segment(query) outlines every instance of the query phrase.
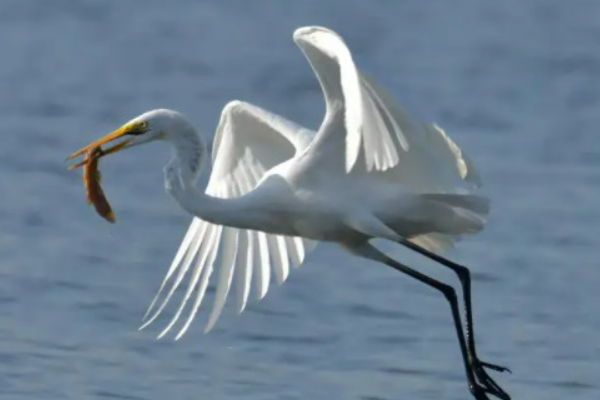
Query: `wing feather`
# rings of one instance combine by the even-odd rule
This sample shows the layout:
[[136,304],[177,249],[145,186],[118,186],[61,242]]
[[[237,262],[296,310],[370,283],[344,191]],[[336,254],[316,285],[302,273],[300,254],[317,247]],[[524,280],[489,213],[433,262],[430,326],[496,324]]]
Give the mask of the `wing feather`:
[[[350,174],[359,163],[359,171],[392,171],[388,176],[417,191],[442,192],[457,192],[463,189],[471,189],[480,185],[477,174],[468,158],[443,130],[435,125],[423,125],[416,122],[372,79],[363,75],[355,65],[350,51],[340,36],[331,30],[320,27],[302,27],[294,32],[294,39],[307,58],[321,85],[325,98],[327,109],[324,123],[315,138],[315,144],[322,146],[330,145],[336,152],[345,145],[345,172]],[[330,125],[338,122],[329,114],[343,112],[343,126],[332,129]],[[332,156],[332,162],[340,162]]]
[[258,249],[255,253],[255,260],[254,264],[256,279],[257,299],[263,299],[268,290],[270,281],[270,273],[271,267],[269,255],[269,250],[266,233],[260,232],[254,232],[255,238]]
[[[204,298],[218,255],[220,261],[213,306],[205,329],[206,333],[213,328],[223,309],[234,279],[236,283],[236,308],[240,313],[245,309],[253,281],[258,299],[262,299],[268,291],[272,272],[280,285],[285,281],[289,273],[290,265],[300,266],[311,246],[304,239],[267,234],[263,232],[218,226],[194,217],[169,269],[159,289],[146,314],[147,319],[140,329],[152,323],[163,311],[193,265],[187,288],[175,313],[158,337],[166,335],[181,317],[190,298],[195,296],[191,310],[175,339],[179,339],[188,330]],[[229,198],[241,196],[254,189],[268,170],[304,151],[312,140],[314,133],[284,118],[255,106],[237,100],[227,104],[223,109],[213,145],[213,169],[206,192],[214,197]],[[154,308],[167,284],[175,275],[174,282],[158,308]]]
[[293,267],[297,267],[301,264],[304,257],[304,250],[303,246],[302,239],[298,237],[292,237],[286,236],[285,239],[287,249],[291,264]]
[[219,316],[225,303],[226,298],[229,292],[231,286],[238,247],[238,235],[239,229],[224,227],[223,230],[222,253],[221,257],[222,257],[214,304],[213,309],[210,315],[209,320],[205,329],[205,333],[210,331],[213,327]]
[[369,96],[362,82],[360,73],[354,63],[351,53],[341,37],[331,30],[319,27],[303,27],[294,32],[294,39],[305,55],[318,78],[324,93],[327,107],[326,120],[330,119],[332,112],[343,112],[344,129],[321,129],[314,141],[322,143],[327,141],[336,148],[340,148],[342,143],[345,147],[345,172],[350,172],[361,157],[367,170],[386,170],[398,164],[402,153],[408,151],[409,145],[401,130],[397,129],[397,124],[386,125],[384,116],[378,109],[374,99]]
[[246,306],[250,291],[252,279],[253,246],[253,242],[250,241],[251,233],[246,230],[240,230],[238,246],[239,247],[238,256],[236,263],[236,306],[238,314],[244,311]]
[[197,250],[196,243],[198,247],[203,243],[207,243],[207,241],[203,240],[203,236],[199,236],[195,238],[195,244],[191,244],[194,248],[186,254],[186,256],[179,268],[175,281],[159,307],[154,313],[140,328],[140,330],[144,328],[155,320],[162,312],[168,303],[170,299],[183,280],[184,277],[197,254]]
[[202,242],[202,246],[199,252],[197,253],[196,264],[183,299],[180,304],[176,312],[169,323],[158,336],[160,338],[168,332],[178,320],[199,280],[201,273],[205,270],[208,256],[216,239],[215,230],[215,226],[205,223],[209,232],[206,240]]
[[143,319],[146,319],[149,314],[152,310],[165,286],[176,269],[180,266],[183,256],[190,252],[190,246],[198,234],[199,235],[203,236],[207,225],[200,219],[195,218],[190,225],[174,259],[171,264],[155,296],[148,307]]
[[287,277],[289,273],[289,266],[287,263],[287,254],[286,250],[285,245],[282,246],[280,242],[280,236],[276,235],[266,235],[268,244],[269,252],[270,257],[271,255],[271,264],[277,282],[280,286],[284,282]]
[[204,269],[200,284],[198,287],[198,293],[192,309],[184,325],[175,338],[177,340],[183,336],[188,329],[195,316],[204,297],[208,286],[209,279],[213,271],[213,265],[216,258],[219,245],[219,239],[223,227],[221,226],[215,225],[215,234],[213,237],[214,241],[211,242],[210,247],[209,258]]
[[393,179],[418,192],[457,192],[474,189],[482,185],[473,165],[467,156],[453,140],[440,128],[434,124],[422,124],[412,118],[409,113],[402,109],[386,90],[376,83],[374,79],[361,74],[361,82],[370,98],[374,100],[381,115],[385,116],[385,120],[388,126],[395,125],[391,129],[401,131],[406,139],[409,151],[401,154],[400,160],[397,166],[386,172],[386,176]]

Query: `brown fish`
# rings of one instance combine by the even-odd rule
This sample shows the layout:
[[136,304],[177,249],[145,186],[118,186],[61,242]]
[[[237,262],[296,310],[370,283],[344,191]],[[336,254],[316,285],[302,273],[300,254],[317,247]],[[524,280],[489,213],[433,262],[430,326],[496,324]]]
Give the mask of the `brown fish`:
[[92,204],[96,210],[98,214],[110,222],[114,223],[116,219],[109,203],[108,202],[100,185],[101,175],[98,169],[98,159],[105,154],[100,147],[94,147],[87,152],[83,162],[73,166],[69,167],[69,169],[73,169],[79,166],[83,166],[83,179],[86,192],[86,200],[87,204]]

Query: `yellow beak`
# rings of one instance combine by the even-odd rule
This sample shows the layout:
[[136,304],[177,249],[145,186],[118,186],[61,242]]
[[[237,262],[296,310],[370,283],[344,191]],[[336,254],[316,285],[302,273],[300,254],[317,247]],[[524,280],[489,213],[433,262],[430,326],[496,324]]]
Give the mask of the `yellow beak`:
[[[129,132],[128,126],[123,126],[117,130],[90,144],[77,151],[66,158],[66,161],[71,160],[85,153],[94,148],[108,143],[123,137]],[[131,139],[127,139],[105,150],[103,150],[99,157],[109,154],[117,152],[121,150],[127,146],[131,141]],[[84,164],[83,162],[72,166],[68,168],[70,170],[78,167]]]

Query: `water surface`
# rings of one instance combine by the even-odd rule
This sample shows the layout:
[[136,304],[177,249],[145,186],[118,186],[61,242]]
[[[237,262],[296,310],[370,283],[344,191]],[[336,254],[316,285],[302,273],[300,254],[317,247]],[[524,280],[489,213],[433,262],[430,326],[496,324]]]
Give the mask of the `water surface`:
[[[515,373],[497,378],[514,399],[593,399],[600,395],[597,377],[600,373],[598,239],[600,192],[600,149],[598,142],[600,79],[600,3],[592,1],[414,2],[361,1],[242,2],[77,1],[0,1],[0,222],[0,397],[4,399],[360,399],[469,399],[448,307],[438,294],[384,267],[359,261],[331,245],[322,246],[286,282],[238,318],[229,307],[211,335],[202,335],[205,311],[182,341],[154,340],[158,327],[138,333],[139,322],[172,257],[189,219],[163,191],[161,168],[170,154],[158,144],[124,153],[103,164],[104,185],[119,222],[110,226],[84,204],[79,175],[65,171],[64,156],[151,107],[168,107],[182,111],[210,138],[224,103],[235,98],[253,102],[316,129],[324,108],[318,83],[291,36],[296,26],[322,24],[339,32],[350,45],[359,66],[379,79],[404,105],[425,120],[435,120],[457,140],[476,163],[494,206],[487,230],[464,241],[449,256],[470,266],[474,274],[475,314],[480,354],[488,361],[509,365]],[[452,276],[406,251],[390,249],[396,257],[452,283]]]

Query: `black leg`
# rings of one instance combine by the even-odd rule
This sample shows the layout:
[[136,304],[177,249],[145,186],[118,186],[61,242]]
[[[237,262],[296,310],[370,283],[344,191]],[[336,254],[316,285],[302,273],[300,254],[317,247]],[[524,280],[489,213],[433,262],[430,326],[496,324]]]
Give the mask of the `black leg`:
[[454,324],[460,347],[467,378],[469,389],[473,395],[478,400],[485,400],[489,399],[485,393],[489,393],[497,396],[502,399],[510,399],[509,395],[503,396],[498,392],[480,385],[475,379],[473,366],[470,360],[465,338],[463,333],[456,293],[453,287],[432,278],[392,259],[369,244],[365,244],[355,253],[367,258],[382,262],[389,266],[414,278],[423,283],[440,291],[448,301],[451,308]]
[[465,307],[466,333],[468,347],[476,377],[484,385],[492,388],[503,398],[509,398],[508,394],[502,390],[483,368],[487,368],[502,372],[506,371],[510,372],[509,368],[493,364],[480,361],[477,356],[474,335],[471,299],[471,283],[470,272],[468,268],[462,265],[453,262],[406,240],[401,240],[400,243],[416,252],[429,258],[451,269],[458,276],[463,292],[463,299]]

